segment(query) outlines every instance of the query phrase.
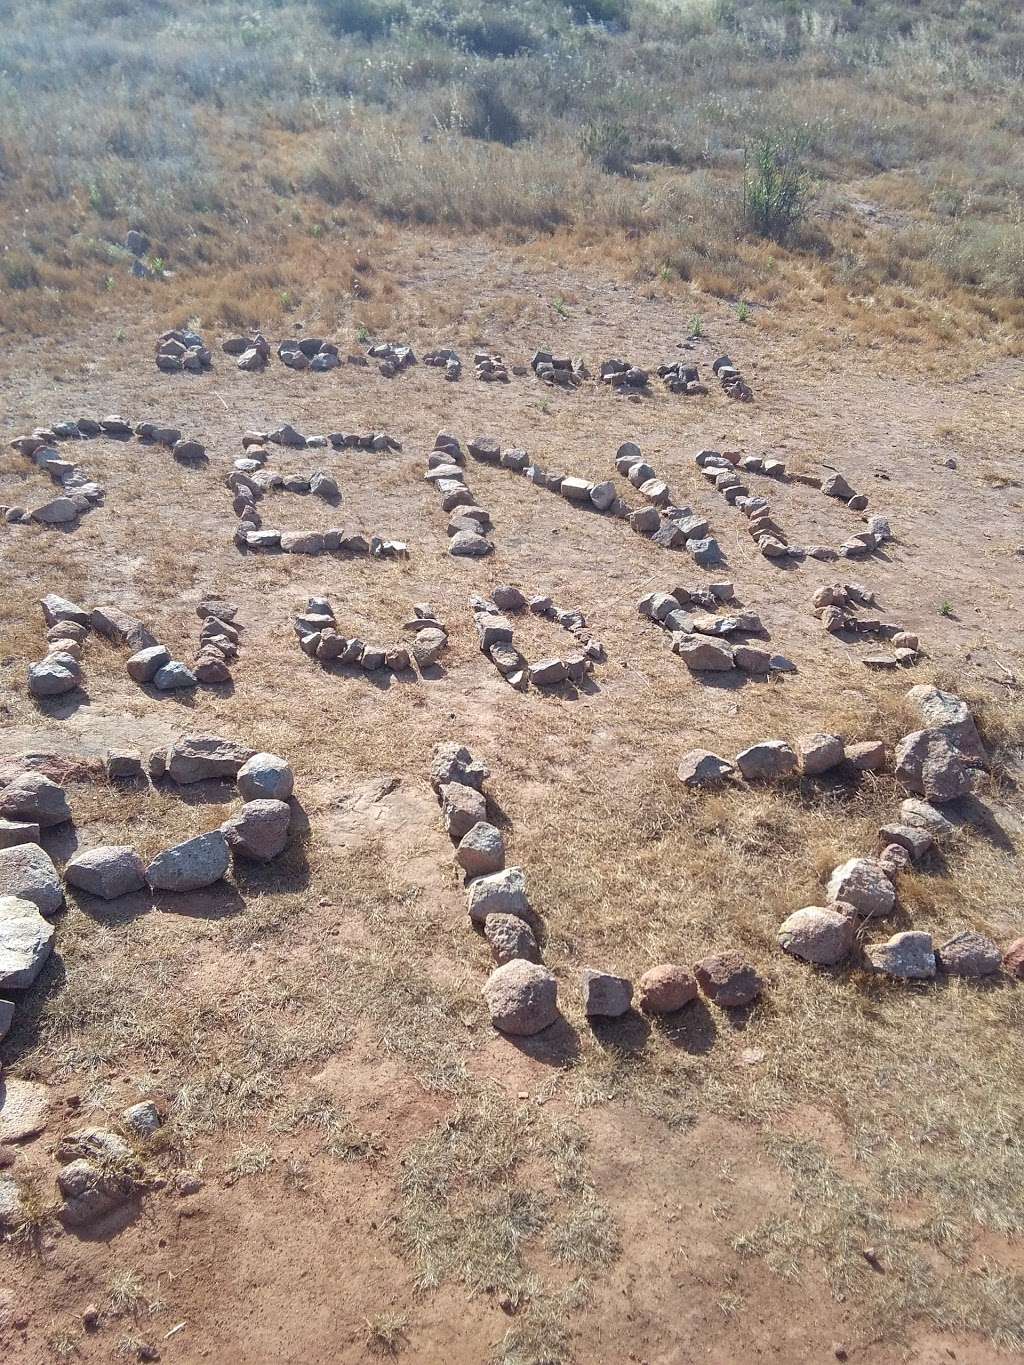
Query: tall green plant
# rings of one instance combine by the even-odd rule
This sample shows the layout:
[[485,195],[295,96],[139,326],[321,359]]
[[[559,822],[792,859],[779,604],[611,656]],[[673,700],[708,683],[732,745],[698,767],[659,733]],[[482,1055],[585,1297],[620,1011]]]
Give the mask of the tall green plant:
[[799,158],[799,148],[796,140],[764,136],[747,149],[745,157],[743,187],[743,217],[748,228],[759,235],[777,242],[784,242],[802,223],[806,215],[810,191],[809,178]]

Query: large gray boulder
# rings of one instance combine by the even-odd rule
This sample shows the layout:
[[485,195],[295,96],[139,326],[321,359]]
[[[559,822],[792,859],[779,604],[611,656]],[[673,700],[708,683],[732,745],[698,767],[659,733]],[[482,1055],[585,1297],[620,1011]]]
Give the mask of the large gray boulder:
[[793,913],[781,924],[777,936],[780,946],[787,952],[805,961],[819,965],[835,965],[847,957],[853,945],[855,928],[853,913],[845,914],[833,907],[806,907]]
[[892,913],[895,908],[896,899],[894,887],[881,864],[875,858],[855,857],[834,869],[827,885],[826,894],[828,902],[834,906],[852,906],[857,915],[863,918],[883,917]]
[[511,867],[490,875],[477,878],[468,885],[468,908],[472,922],[484,923],[488,915],[494,913],[513,914],[529,921],[532,913],[527,893],[525,874],[520,867]]
[[240,767],[237,774],[237,784],[240,795],[247,801],[264,799],[285,802],[291,797],[294,785],[293,770],[286,761],[272,753],[261,752],[255,754]]
[[998,946],[991,938],[973,931],[961,930],[950,937],[937,950],[938,962],[947,974],[973,978],[985,977],[999,972],[1002,965],[1002,955]]
[[27,684],[29,692],[34,696],[42,698],[62,695],[75,689],[79,684],[80,674],[71,670],[54,658],[50,658],[41,662],[30,664],[27,671]]
[[0,849],[0,896],[13,896],[33,903],[43,915],[53,915],[64,905],[63,888],[55,867],[48,854],[36,844],[24,844]]
[[214,778],[235,778],[241,768],[253,755],[253,750],[239,743],[221,737],[207,736],[183,736],[168,749],[166,768],[167,776],[181,785]]
[[559,1016],[557,1001],[557,983],[551,972],[539,965],[519,958],[499,966],[493,971],[482,989],[492,1022],[501,1031],[512,1035],[525,1036],[536,1034],[556,1021]]
[[228,869],[230,858],[228,844],[220,829],[185,841],[159,854],[146,870],[146,877],[152,889],[179,892],[194,891],[213,884],[222,878]]
[[798,764],[796,753],[786,741],[770,739],[758,742],[739,753],[736,757],[736,764],[745,779],[749,781],[761,780],[765,781],[776,780],[792,775],[796,772]]
[[65,879],[71,885],[91,895],[110,900],[142,889],[146,883],[145,864],[132,846],[102,846],[78,852],[67,863],[64,870]]
[[55,934],[54,926],[41,915],[37,906],[33,902],[14,896],[0,895],[0,989],[23,990],[34,982],[51,951]]
[[924,797],[928,800],[941,803],[953,800],[970,792],[974,787],[976,768],[965,763],[949,732],[943,729],[926,729],[910,733],[898,743],[895,751],[896,775],[910,791]]
[[289,805],[283,801],[271,799],[258,799],[247,802],[221,826],[221,830],[235,856],[262,862],[270,861],[282,852],[287,843],[291,812]]
[[504,869],[505,849],[503,836],[495,826],[484,820],[474,824],[462,838],[456,851],[456,860],[470,877],[486,876]]
[[0,793],[0,817],[11,820],[27,821],[37,824],[42,828],[48,828],[71,820],[71,811],[64,790],[50,779],[37,772],[22,773],[10,782]]

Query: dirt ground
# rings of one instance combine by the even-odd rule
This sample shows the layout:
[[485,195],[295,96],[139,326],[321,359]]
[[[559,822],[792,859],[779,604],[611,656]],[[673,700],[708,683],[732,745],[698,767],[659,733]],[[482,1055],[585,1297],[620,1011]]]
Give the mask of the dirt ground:
[[[852,741],[910,730],[900,699],[911,684],[941,680],[975,700],[1005,760],[948,856],[907,880],[905,920],[938,933],[967,924],[1006,942],[1022,933],[1013,720],[1022,674],[1024,363],[978,352],[922,362],[791,315],[750,325],[709,300],[693,350],[681,350],[690,323],[669,300],[509,249],[427,243],[392,263],[394,341],[493,348],[521,365],[538,346],[647,364],[731,354],[753,387],[754,403],[652,392],[632,402],[593,382],[566,393],[524,375],[494,386],[420,365],[389,381],[372,369],[241,374],[207,328],[215,368],[199,376],[157,373],[153,345],[170,318],[110,315],[5,355],[0,503],[19,504],[52,488],[6,442],[33,425],[110,412],[175,425],[207,446],[208,465],[185,469],[163,449],[100,439],[73,446],[73,457],[106,486],[106,501],[71,530],[0,526],[0,753],[145,751],[187,732],[222,734],[283,755],[294,765],[302,831],[283,859],[183,908],[68,898],[54,956],[1,1049],[7,1078],[39,1078],[52,1088],[46,1130],[15,1149],[15,1169],[52,1197],[56,1140],[76,1122],[113,1120],[128,1102],[153,1095],[170,1113],[151,1188],[126,1215],[79,1233],[42,1219],[34,1239],[0,1249],[0,1355],[25,1362],[124,1359],[355,1362],[396,1354],[409,1361],[780,1362],[991,1362],[1022,1348],[1020,990],[882,985],[858,970],[816,975],[774,947],[778,919],[814,899],[830,866],[868,847],[900,799],[891,774],[695,799],[672,780],[681,753],[702,746],[729,757],[749,741],[837,729]],[[426,772],[435,741],[459,739],[492,769],[488,791],[547,929],[546,960],[558,977],[565,1025],[520,1043],[493,1033],[479,997],[489,953],[473,930]],[[616,482],[615,448],[634,439],[679,501],[708,516],[728,563],[709,571],[504,470],[467,462],[467,482],[493,517],[495,554],[481,561],[450,559],[438,497],[421,476],[438,430],[524,447],[548,469]],[[895,539],[865,561],[780,567],[759,555],[738,514],[702,479],[691,458],[702,447],[771,454],[806,472],[841,471],[892,524]],[[90,637],[82,693],[37,706],[25,691],[25,664],[44,650],[39,598],[47,592],[132,611],[186,661],[198,643],[197,602],[214,591],[238,602],[244,630],[232,686],[160,695],[128,679],[121,650]],[[286,421],[308,434],[383,428],[402,442],[400,454],[282,450],[272,463],[285,473],[328,467],[342,487],[341,512],[301,495],[272,494],[260,505],[265,525],[294,530],[335,525],[407,541],[408,561],[239,553],[226,478],[244,433]],[[505,582],[581,610],[608,653],[581,690],[516,693],[479,652],[467,597]],[[629,975],[735,944],[755,956],[768,983],[764,1002],[740,1020],[695,1004],[672,1027],[630,1021],[591,1030],[579,1008],[578,969],[592,964]],[[766,681],[701,682],[635,608],[646,592],[727,577],[798,671]],[[299,652],[291,620],[311,593],[329,595],[343,632],[393,644],[414,602],[429,599],[450,631],[451,647],[434,679],[324,672]],[[72,777],[73,834],[52,843],[58,863],[78,845],[125,840],[147,852],[219,822],[223,791],[145,798]],[[861,580],[877,593],[883,617],[919,634],[924,657],[895,676],[864,667],[869,645],[828,636],[810,610],[814,588],[836,579]],[[809,488],[752,477],[792,540],[837,544],[862,525],[856,514]],[[564,647],[558,626],[523,627],[531,657]],[[302,1116],[311,1094],[329,1118]]]

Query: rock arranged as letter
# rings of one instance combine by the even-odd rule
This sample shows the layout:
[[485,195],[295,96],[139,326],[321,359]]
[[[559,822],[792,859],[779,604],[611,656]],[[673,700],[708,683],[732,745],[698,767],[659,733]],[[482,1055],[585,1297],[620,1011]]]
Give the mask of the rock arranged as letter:
[[212,355],[197,332],[186,329],[172,329],[162,334],[158,339],[156,351],[156,367],[163,372],[190,372],[197,373],[212,366]]

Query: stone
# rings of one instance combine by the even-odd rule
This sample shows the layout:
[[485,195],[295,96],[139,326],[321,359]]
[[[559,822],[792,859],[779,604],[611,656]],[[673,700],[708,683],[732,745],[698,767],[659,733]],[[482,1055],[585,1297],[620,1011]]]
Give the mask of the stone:
[[131,1105],[122,1112],[122,1122],[136,1137],[144,1140],[153,1136],[163,1124],[162,1116],[157,1104],[150,1100]]
[[146,877],[152,889],[177,892],[193,891],[211,885],[221,879],[227,871],[230,862],[228,845],[222,830],[216,830],[184,841],[159,854],[146,869]]
[[557,658],[547,658],[529,666],[529,679],[534,686],[554,686],[567,680],[567,669],[564,661]]
[[691,788],[722,783],[736,770],[733,764],[708,751],[697,749],[686,752],[682,757],[677,770],[678,781]]
[[950,937],[937,950],[937,962],[946,974],[972,978],[978,978],[995,974],[1001,969],[1002,957],[999,948],[991,938],[973,931],[961,930]]
[[512,626],[506,617],[493,613],[479,612],[475,618],[475,622],[482,650],[487,651],[491,645],[498,643],[511,643],[513,636]]
[[935,839],[947,838],[954,833],[954,825],[931,804],[918,798],[907,798],[901,802],[900,811],[902,823],[906,826],[915,826],[926,831]]
[[879,838],[883,845],[897,844],[905,848],[914,862],[920,861],[932,847],[933,841],[931,834],[919,826],[890,823],[879,827]]
[[854,857],[833,870],[826,888],[826,898],[830,904],[842,904],[852,906],[858,916],[864,918],[883,917],[893,913],[896,903],[895,892],[891,882],[876,858]]
[[172,690],[195,687],[198,680],[192,671],[181,661],[172,660],[159,668],[153,678],[153,685],[160,690]]
[[735,761],[743,777],[748,781],[767,780],[776,780],[795,774],[798,764],[797,756],[789,744],[781,740],[764,740],[750,746],[738,754]]
[[[6,1037],[10,1030],[13,1023],[15,1008],[12,1001],[0,999],[0,1042]],[[0,930],[0,943],[2,943],[2,930]],[[0,955],[2,955],[2,946],[0,946]]]
[[757,674],[766,674],[771,671],[773,656],[769,650],[745,643],[732,646],[734,665],[746,673]]
[[171,745],[167,753],[166,773],[171,779],[180,784],[187,784],[214,778],[235,778],[243,764],[253,757],[253,750],[241,744],[217,736],[197,735],[181,737]]
[[634,510],[629,517],[629,523],[632,529],[639,534],[652,535],[660,528],[660,516],[656,508],[650,506]]
[[865,946],[865,956],[872,969],[898,979],[932,979],[936,973],[936,958],[931,934],[920,931],[907,931],[893,935],[887,942]]
[[[0,989],[21,990],[31,985],[38,975],[51,951],[56,930],[42,915],[36,903],[19,896],[0,894]],[[3,1112],[0,1108],[0,1131],[3,1126]],[[0,1077],[0,1096],[3,1083]]]
[[734,667],[733,650],[728,644],[710,637],[698,637],[677,633],[673,639],[673,650],[692,672],[717,671],[725,671]]
[[901,874],[910,870],[912,863],[911,857],[906,848],[900,844],[885,844],[878,856],[878,861],[888,878],[895,883]]
[[284,849],[287,843],[291,812],[289,805],[281,800],[260,798],[246,801],[238,811],[222,824],[221,831],[234,855],[256,861],[267,862],[278,856]]
[[966,765],[960,752],[945,729],[927,729],[910,733],[897,744],[895,755],[897,776],[909,790],[931,801],[942,803],[963,796],[972,790],[974,783],[974,770]]
[[777,936],[779,944],[787,953],[817,965],[835,965],[847,957],[853,946],[855,930],[854,911],[845,914],[831,907],[806,907],[793,913],[781,924]]
[[186,463],[205,462],[206,456],[205,448],[199,441],[178,439],[171,447],[174,457]]
[[519,1036],[534,1035],[558,1020],[557,983],[551,972],[539,965],[520,958],[505,963],[494,970],[481,990],[494,1026],[503,1032]]
[[535,936],[529,925],[517,916],[497,913],[487,915],[484,925],[484,935],[490,947],[494,961],[499,964],[521,959],[531,962],[538,962],[540,954]]
[[44,524],[64,524],[76,519],[79,514],[78,509],[74,501],[70,498],[61,496],[53,499],[30,512],[33,519]]
[[880,741],[867,741],[844,746],[844,761],[858,771],[877,771],[884,766],[886,757],[884,743]]
[[64,789],[39,772],[25,772],[16,777],[0,791],[0,817],[11,820],[25,821],[37,824],[42,830],[71,820],[71,811]]
[[485,821],[479,821],[468,830],[460,841],[455,855],[457,861],[469,877],[485,876],[499,871],[504,868],[505,854],[504,840],[500,831],[493,825]]
[[0,896],[21,898],[34,904],[41,913],[48,916],[56,913],[64,904],[63,889],[55,867],[48,854],[37,844],[19,844],[0,850]]
[[637,983],[637,1003],[642,1012],[656,1014],[673,1013],[695,1000],[699,993],[696,979],[686,968],[676,964],[666,963],[651,968],[640,977]]
[[581,981],[584,1009],[588,1018],[618,1018],[629,1011],[632,1000],[633,989],[630,980],[590,968],[584,968],[581,973]]
[[580,502],[589,502],[593,485],[587,480],[575,477],[567,477],[562,480],[560,490],[561,494],[569,500]]
[[825,481],[822,485],[821,491],[827,496],[839,499],[848,502],[855,494],[854,490],[841,474],[836,474]]
[[442,817],[447,831],[455,842],[461,841],[470,830],[479,823],[486,822],[486,801],[481,791],[453,780],[439,789],[441,801]]
[[802,772],[808,776],[816,776],[830,770],[843,761],[844,755],[843,743],[840,737],[833,734],[820,733],[799,737],[796,746]]
[[192,672],[197,682],[206,685],[217,685],[226,683],[231,681],[232,675],[222,655],[208,648],[200,652],[192,666]]
[[50,1105],[50,1094],[49,1087],[39,1082],[0,1076],[0,1145],[22,1142],[35,1137],[44,1131],[47,1125]]
[[441,655],[447,647],[448,639],[446,633],[441,630],[426,629],[417,633],[411,647],[413,657],[418,667],[423,670],[436,664]]
[[292,769],[286,761],[272,753],[262,752],[252,755],[239,769],[237,775],[238,790],[245,802],[264,799],[285,802],[291,797],[294,785],[294,777]]
[[430,772],[430,781],[435,792],[440,792],[443,787],[451,783],[466,785],[481,791],[491,771],[481,762],[474,759],[466,747],[450,741],[435,744]]
[[89,619],[93,629],[118,644],[130,646],[133,650],[137,651],[157,644],[156,638],[148,628],[135,618],[115,607],[108,606],[94,608]]
[[38,843],[40,838],[40,827],[35,821],[12,820],[0,818],[0,850],[23,844]]
[[1024,980],[1024,938],[1018,938],[1011,943],[1003,954],[1003,966],[1008,975],[1017,980]]
[[69,884],[91,895],[110,900],[142,889],[146,885],[145,867],[134,847],[121,845],[95,847],[75,854],[65,865],[64,876]]
[[762,992],[763,984],[754,966],[735,949],[708,955],[694,966],[694,974],[702,992],[712,1002],[724,1008],[738,1008],[751,1004]]
[[127,660],[126,666],[129,676],[138,683],[143,684],[151,682],[159,670],[171,662],[169,650],[163,645],[153,645],[138,651]]
[[468,907],[471,920],[476,923],[483,923],[489,914],[496,913],[516,915],[529,921],[532,912],[527,893],[525,875],[520,867],[511,867],[495,873],[475,879],[468,885]]
[[481,557],[490,553],[493,549],[492,543],[483,536],[475,532],[460,530],[451,537],[449,548],[449,554],[456,557]]
[[44,698],[63,695],[79,686],[80,674],[73,672],[55,659],[51,658],[39,663],[30,664],[27,671],[27,684],[29,692],[35,697]]
[[496,607],[501,611],[517,612],[525,609],[527,605],[526,597],[518,588],[506,585],[500,585],[491,592],[491,599]]
[[906,700],[920,715],[928,728],[941,730],[951,745],[961,752],[965,758],[981,763],[986,761],[985,750],[969,707],[960,697],[933,686],[920,685],[912,688],[906,693]]
[[603,481],[591,486],[589,494],[591,503],[600,511],[607,511],[616,500],[616,492],[615,485],[610,481]]
[[325,534],[318,532],[281,532],[279,541],[280,547],[285,553],[316,555],[324,553],[326,547]]

